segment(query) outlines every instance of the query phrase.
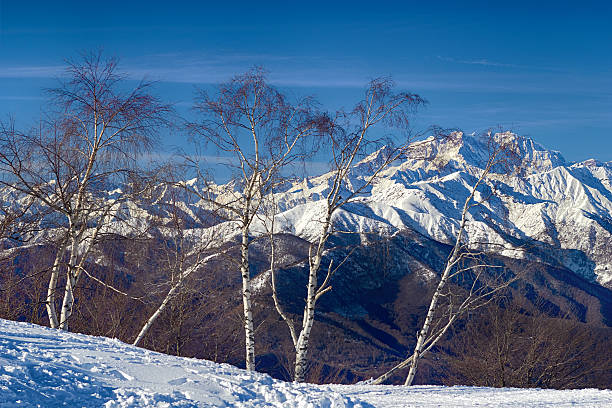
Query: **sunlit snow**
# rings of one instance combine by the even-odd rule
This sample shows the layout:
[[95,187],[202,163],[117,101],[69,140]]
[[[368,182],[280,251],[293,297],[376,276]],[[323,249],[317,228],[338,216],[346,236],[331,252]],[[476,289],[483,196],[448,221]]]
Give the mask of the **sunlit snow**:
[[532,389],[500,389],[473,387],[337,385],[318,385],[288,383],[276,380],[264,374],[252,373],[224,364],[217,364],[209,361],[169,356],[129,345],[113,339],[64,332],[30,324],[0,320],[0,407],[263,407],[324,407],[331,408],[354,407],[471,407],[478,406],[501,407],[563,407],[567,406],[596,407],[612,406],[612,390],[571,390],[563,391]]

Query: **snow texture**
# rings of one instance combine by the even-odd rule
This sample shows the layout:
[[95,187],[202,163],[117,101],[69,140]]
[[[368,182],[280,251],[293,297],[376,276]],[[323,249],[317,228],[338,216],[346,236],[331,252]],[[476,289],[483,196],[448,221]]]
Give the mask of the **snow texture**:
[[469,387],[416,386],[328,385],[293,384],[276,380],[264,374],[247,372],[225,364],[217,364],[209,361],[170,356],[125,344],[117,340],[64,332],[30,324],[0,320],[0,407],[231,407],[324,407],[331,408],[354,407],[426,407],[443,406],[466,407],[483,406],[506,407],[563,407],[567,406],[598,407],[612,406],[612,391],[587,389],[562,391],[534,389],[500,389]]

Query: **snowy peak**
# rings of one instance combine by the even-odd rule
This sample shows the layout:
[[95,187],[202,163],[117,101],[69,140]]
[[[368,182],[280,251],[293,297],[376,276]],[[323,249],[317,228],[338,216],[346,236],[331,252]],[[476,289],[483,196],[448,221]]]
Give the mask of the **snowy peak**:
[[518,149],[518,153],[522,160],[524,165],[531,168],[530,173],[553,170],[551,169],[568,164],[559,151],[546,150],[542,145],[536,143],[533,139],[508,132],[499,134],[500,137],[513,138],[514,144]]
[[[443,169],[447,166],[454,170],[465,170],[471,168],[484,169],[493,146],[487,135],[467,134],[460,132],[453,132],[449,137],[437,140],[432,140],[431,145],[432,153],[431,168]],[[501,145],[510,145],[520,161],[516,165],[524,168],[528,173],[532,173],[551,170],[556,167],[565,165],[566,161],[559,152],[548,150],[530,138],[510,132],[500,132],[494,134],[492,138],[494,143]]]

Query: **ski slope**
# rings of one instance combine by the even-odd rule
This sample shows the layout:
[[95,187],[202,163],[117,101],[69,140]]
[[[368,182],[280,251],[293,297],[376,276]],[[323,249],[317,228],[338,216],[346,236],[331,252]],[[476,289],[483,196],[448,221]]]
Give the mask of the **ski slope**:
[[264,374],[247,372],[229,365],[194,359],[170,356],[131,346],[114,339],[62,332],[31,324],[0,320],[0,407],[275,407],[324,407],[331,408],[354,407],[435,407],[442,406],[465,407],[552,407],[578,406],[583,407],[612,407],[612,391],[587,389],[561,391],[533,389],[501,389],[469,387],[416,386],[326,385],[294,384],[276,380]]

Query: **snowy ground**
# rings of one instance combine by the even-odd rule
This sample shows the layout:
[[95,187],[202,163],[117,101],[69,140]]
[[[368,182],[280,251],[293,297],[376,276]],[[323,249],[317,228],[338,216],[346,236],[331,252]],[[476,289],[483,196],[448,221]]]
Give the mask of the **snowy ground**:
[[612,407],[612,390],[581,390],[565,391],[423,386],[408,387],[390,386],[319,386],[281,382],[262,374],[251,374],[228,365],[220,365],[208,361],[173,357],[130,346],[116,340],[61,332],[34,325],[0,320],[0,407],[187,407],[229,406],[234,407],[413,407],[451,406],[456,407],[495,406],[499,407],[550,406]]

